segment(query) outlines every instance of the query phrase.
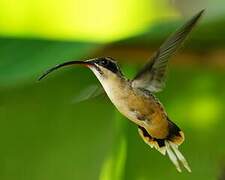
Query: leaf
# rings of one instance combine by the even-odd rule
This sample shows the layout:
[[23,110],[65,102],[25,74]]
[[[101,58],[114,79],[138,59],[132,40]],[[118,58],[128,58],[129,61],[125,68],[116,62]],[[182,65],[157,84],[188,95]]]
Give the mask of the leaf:
[[0,38],[0,55],[1,59],[0,64],[0,82],[1,86],[7,85],[11,85],[19,83],[30,80],[31,81],[35,81],[36,77],[49,67],[67,60],[72,59],[86,59],[92,51],[100,47],[99,45],[90,43],[72,42],[48,41],[43,40],[13,39],[6,39]]
[[116,131],[113,147],[113,148],[111,152],[105,160],[105,161],[103,164],[100,174],[99,180],[123,180],[124,178],[124,173],[126,161],[127,151],[127,145],[124,132],[124,126],[125,126],[124,122],[125,122],[120,113],[116,111],[115,113],[116,129],[115,127]]

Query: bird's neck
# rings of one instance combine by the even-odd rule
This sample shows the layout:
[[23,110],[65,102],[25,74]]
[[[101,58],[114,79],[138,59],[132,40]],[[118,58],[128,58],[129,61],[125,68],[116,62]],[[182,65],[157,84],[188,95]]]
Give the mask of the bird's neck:
[[103,74],[103,75],[98,72],[94,70],[92,70],[102,85],[105,91],[113,103],[114,103],[115,99],[117,99],[124,96],[126,91],[125,90],[129,87],[129,83],[126,79],[126,78],[117,74],[113,73],[107,74]]

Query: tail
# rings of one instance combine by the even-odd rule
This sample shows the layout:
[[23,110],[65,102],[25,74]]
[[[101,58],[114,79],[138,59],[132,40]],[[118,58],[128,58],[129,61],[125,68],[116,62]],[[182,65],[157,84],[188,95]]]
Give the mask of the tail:
[[[146,129],[140,126],[138,127],[138,131],[140,135],[146,144],[147,144],[152,148],[154,148],[164,155],[168,154],[169,158],[175,166],[178,171],[181,172],[180,164],[181,165],[182,165],[186,168],[188,172],[191,172],[191,170],[185,158],[179,150],[178,147],[184,140],[184,135],[182,131],[173,123],[171,122],[172,127],[173,125],[173,131],[170,132],[170,136],[169,136],[165,139],[157,139],[150,136]],[[176,130],[176,134],[175,132]]]

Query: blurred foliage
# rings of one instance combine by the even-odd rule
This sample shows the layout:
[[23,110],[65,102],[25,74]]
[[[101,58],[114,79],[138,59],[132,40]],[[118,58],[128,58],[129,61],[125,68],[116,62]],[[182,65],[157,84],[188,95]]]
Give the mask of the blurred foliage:
[[32,80],[33,81],[37,80],[37,75],[44,71],[43,70],[58,63],[61,63],[67,60],[75,59],[74,60],[79,59],[85,55],[85,56],[101,46],[96,44],[91,43],[71,42],[50,41],[36,40],[28,40],[1,38],[0,41],[0,54],[1,58],[0,65],[0,86],[14,85],[21,82],[28,81]]
[[[38,37],[56,39],[72,39],[86,41],[97,41],[103,42],[116,40],[134,35],[135,34],[142,32],[154,21],[165,16],[176,16],[177,14],[165,0],[157,2],[153,0],[94,0],[63,0],[65,1],[57,0],[41,0],[37,1],[21,0],[10,0],[10,4],[8,0],[0,0],[0,5],[1,9],[0,14],[0,34],[7,36]],[[161,13],[158,13],[159,8]]]
[[[105,45],[91,42],[104,42],[118,41],[112,45],[124,48],[128,46],[148,47],[155,48],[171,32],[181,24],[180,16],[191,16],[202,8],[208,8],[204,19],[189,40],[192,49],[203,51],[218,49],[224,47],[224,2],[220,0],[210,1],[188,1],[182,0],[176,1],[132,0],[116,1],[91,0],[39,1],[19,0],[0,0],[0,35],[5,37],[0,38],[0,138],[1,145],[0,152],[0,179],[9,180],[52,180],[71,179],[84,180],[119,180],[180,179],[184,180],[195,179],[202,179],[209,180],[223,177],[225,150],[224,136],[225,100],[224,82],[225,72],[221,69],[203,66],[171,66],[165,91],[157,95],[164,105],[170,118],[184,130],[186,137],[186,141],[180,148],[188,160],[193,171],[191,174],[186,172],[178,173],[167,157],[163,157],[160,153],[146,145],[138,135],[136,126],[118,113],[108,99],[102,97],[79,103],[74,103],[74,100],[80,92],[90,84],[99,83],[92,73],[83,67],[72,67],[60,70],[37,84],[37,77],[47,68],[67,60],[76,59],[86,59],[94,54]],[[137,66],[132,63],[122,64],[123,70],[128,77],[132,77],[137,70]],[[76,40],[70,41],[42,40],[45,39],[53,39]]]
[[[2,86],[0,90],[0,124],[1,142],[0,157],[1,161],[0,172],[0,178],[5,180],[28,179],[82,179],[89,180],[98,179],[102,180],[119,179],[139,180],[156,179],[215,179],[220,172],[220,162],[225,156],[225,144],[221,139],[225,134],[223,123],[225,115],[224,103],[225,95],[223,79],[224,81],[225,72],[216,70],[200,68],[190,68],[171,67],[165,91],[158,95],[165,106],[171,119],[180,125],[186,134],[186,141],[181,147],[181,151],[185,154],[193,170],[191,174],[186,172],[178,173],[168,159],[146,145],[138,135],[136,126],[117,113],[116,118],[113,105],[106,99],[98,98],[77,104],[72,103],[77,94],[89,84],[98,83],[93,74],[88,70],[81,67],[75,67],[61,70],[53,74],[39,83],[35,82],[39,71],[34,64],[34,72],[28,83],[19,83],[9,86]],[[17,45],[13,53],[11,48],[5,48],[4,53],[10,56],[4,56],[4,62],[17,62],[11,57],[26,57],[27,63],[37,61],[37,56],[27,56],[27,51],[22,51]],[[38,53],[38,60],[47,59],[53,59],[47,62],[42,61],[43,65],[40,69],[54,63],[56,53],[72,51],[75,45],[71,44],[53,51]],[[33,41],[28,40],[26,44],[30,55],[37,54],[37,49]],[[122,64],[127,76],[131,77],[136,68],[133,64],[128,65]],[[22,70],[27,70],[27,66],[18,66],[18,70],[14,72],[19,76]],[[9,47],[20,40],[8,40]],[[43,47],[49,47],[50,42],[41,41]],[[83,53],[88,53],[85,47]],[[11,69],[6,66],[2,69]],[[23,39],[20,44],[24,44]]]
[[[221,48],[225,46],[225,35],[224,37],[225,28],[224,23],[225,25],[225,17],[221,17],[215,20],[206,21],[207,19],[203,16],[196,28],[191,35],[191,37],[186,41],[188,41],[186,48],[187,49],[202,51],[203,52],[211,49],[214,50]],[[167,20],[167,22],[162,21],[154,23],[148,30],[135,36],[124,39],[113,43],[114,46],[125,46],[144,47],[142,46],[149,47],[153,47],[157,48],[168,36],[183,24],[184,20],[180,21],[174,20]],[[202,48],[202,45],[204,45],[204,48]],[[207,14],[207,10],[206,13],[204,14]],[[212,27],[214,28],[209,28]]]

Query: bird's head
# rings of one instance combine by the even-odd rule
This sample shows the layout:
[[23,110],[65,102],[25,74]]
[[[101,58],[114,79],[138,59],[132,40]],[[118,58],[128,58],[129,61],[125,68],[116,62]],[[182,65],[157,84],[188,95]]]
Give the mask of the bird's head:
[[110,77],[114,77],[114,76],[118,77],[122,77],[122,74],[118,65],[117,66],[117,62],[110,57],[103,57],[99,58],[96,58],[83,61],[69,61],[65,62],[47,70],[39,79],[40,80],[42,79],[50,73],[57,69],[58,69],[65,66],[75,65],[79,64],[80,65],[84,65],[84,66],[89,68],[92,70],[99,80],[102,79]]
[[113,77],[121,77],[122,75],[121,71],[116,61],[110,57],[104,57],[100,58],[97,58],[92,60],[88,60],[84,62],[91,63],[88,67],[92,70],[99,80],[103,78],[103,79]]

